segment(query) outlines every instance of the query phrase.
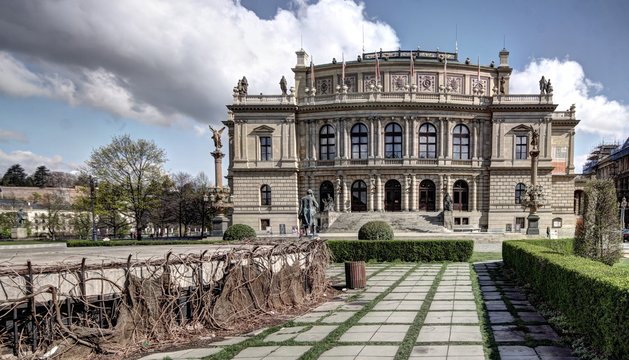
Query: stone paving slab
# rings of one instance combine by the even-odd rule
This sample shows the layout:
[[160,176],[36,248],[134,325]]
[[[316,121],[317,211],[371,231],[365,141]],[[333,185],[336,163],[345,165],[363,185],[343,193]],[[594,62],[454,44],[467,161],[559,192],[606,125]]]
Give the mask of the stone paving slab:
[[482,337],[479,326],[455,325],[436,325],[434,326],[424,325],[420,330],[417,340],[418,343],[427,342],[482,342]]
[[338,312],[326,317],[321,320],[322,323],[331,324],[335,324],[342,323],[346,321],[353,316],[356,312],[354,311],[345,311],[341,312]]
[[254,347],[246,348],[236,355],[233,359],[267,360],[276,359],[288,360],[297,359],[311,348],[310,346],[262,346],[260,347]]
[[411,325],[355,325],[350,328],[343,334],[339,340],[339,342],[401,342],[404,338],[410,326]]
[[189,349],[178,351],[164,353],[160,353],[152,354],[141,358],[138,360],[161,360],[166,357],[170,357],[171,359],[192,360],[201,359],[212,355],[221,351],[221,348],[198,348],[196,349]]
[[360,324],[381,323],[382,324],[412,324],[416,314],[415,312],[399,311],[371,311],[364,315],[358,322]]
[[374,359],[393,360],[398,349],[398,346],[386,345],[381,345],[377,346],[373,345],[350,345],[348,346],[337,346],[323,353],[319,358],[319,360],[337,360],[341,359],[356,360],[367,360]]
[[428,345],[426,346],[418,346],[414,347],[409,357],[409,360],[413,359],[422,360],[457,360],[461,359],[472,360],[485,360],[483,345]]

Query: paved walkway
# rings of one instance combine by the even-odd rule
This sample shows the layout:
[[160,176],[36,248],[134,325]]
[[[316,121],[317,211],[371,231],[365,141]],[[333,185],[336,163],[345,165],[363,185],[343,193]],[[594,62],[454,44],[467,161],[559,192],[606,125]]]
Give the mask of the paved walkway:
[[[182,359],[199,359],[216,354],[224,358],[259,360],[287,360],[301,358],[331,360],[409,359],[424,360],[446,360],[455,359],[478,360],[492,358],[511,360],[547,359],[562,360],[576,359],[569,350],[559,345],[559,337],[527,300],[525,295],[513,284],[503,278],[500,261],[471,265],[466,263],[436,264],[371,264],[367,265],[368,287],[363,291],[351,291],[342,299],[336,299],[324,304],[280,328],[274,328],[246,336],[231,338],[206,348],[148,355],[141,360]],[[329,276],[336,282],[344,283],[343,269],[337,265],[329,268]]]

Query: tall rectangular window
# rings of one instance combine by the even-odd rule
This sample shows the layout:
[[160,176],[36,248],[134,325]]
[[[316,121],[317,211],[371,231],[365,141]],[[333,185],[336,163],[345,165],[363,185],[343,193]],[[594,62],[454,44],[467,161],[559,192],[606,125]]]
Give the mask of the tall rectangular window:
[[528,155],[528,137],[525,135],[517,135],[515,139],[515,159],[519,160],[523,160],[527,159]]
[[271,137],[265,136],[261,137],[260,138],[260,160],[263,161],[268,161],[272,160],[272,146]]

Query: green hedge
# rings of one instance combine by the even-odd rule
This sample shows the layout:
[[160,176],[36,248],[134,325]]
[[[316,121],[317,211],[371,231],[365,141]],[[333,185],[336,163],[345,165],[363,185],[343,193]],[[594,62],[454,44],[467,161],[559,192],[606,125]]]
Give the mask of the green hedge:
[[517,276],[532,286],[539,295],[553,307],[562,312],[568,321],[600,351],[609,359],[625,359],[629,351],[629,270],[611,267],[599,262],[572,255],[567,255],[550,248],[548,243],[529,241],[505,241],[503,245],[503,258],[506,266],[515,270]]
[[124,246],[147,245],[191,245],[214,244],[224,243],[223,241],[217,240],[141,240],[114,240],[108,241],[76,240],[68,240],[66,243],[68,247],[99,247]]
[[371,241],[353,240],[331,240],[326,242],[331,251],[333,256],[333,261],[339,262],[350,261],[367,261],[371,260],[382,261],[395,261],[420,262],[443,261],[468,261],[473,252],[473,240],[386,240],[382,241],[376,240]]

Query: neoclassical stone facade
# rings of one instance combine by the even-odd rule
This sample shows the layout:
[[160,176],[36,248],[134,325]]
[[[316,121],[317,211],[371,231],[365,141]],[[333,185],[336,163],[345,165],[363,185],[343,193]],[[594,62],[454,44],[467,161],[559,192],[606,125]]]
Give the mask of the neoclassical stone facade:
[[402,212],[435,213],[442,210],[442,199],[447,191],[453,199],[455,229],[497,232],[517,231],[526,226],[528,211],[519,202],[531,177],[531,128],[539,133],[539,160],[538,183],[544,186],[549,202],[539,210],[541,228],[554,227],[560,235],[572,235],[574,231],[574,129],[577,124],[574,108],[557,112],[552,100],[552,90],[536,94],[509,94],[509,81],[512,70],[508,64],[509,51],[502,49],[498,65],[482,66],[465,61],[459,63],[456,53],[420,51],[395,51],[364,54],[357,61],[312,65],[306,52],[298,50],[293,87],[281,95],[248,95],[245,87],[234,88],[234,103],[228,106],[229,152],[228,180],[234,206],[232,222],[248,224],[261,232],[271,228],[276,234],[282,225],[288,231],[298,226],[298,199],[311,188],[322,207],[325,199],[331,199],[335,211],[342,213],[367,212]]

